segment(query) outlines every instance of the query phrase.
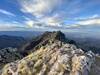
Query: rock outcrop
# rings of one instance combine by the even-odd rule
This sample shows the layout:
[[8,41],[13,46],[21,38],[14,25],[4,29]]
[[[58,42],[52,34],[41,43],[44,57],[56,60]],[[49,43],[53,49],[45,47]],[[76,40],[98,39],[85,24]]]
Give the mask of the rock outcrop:
[[21,51],[24,51],[24,55],[25,54],[29,53],[28,54],[38,49],[42,46],[46,46],[45,45],[54,43],[54,41],[59,41],[72,44],[76,44],[75,41],[67,39],[64,34],[60,31],[48,32],[49,31],[46,32],[41,35],[36,37],[37,38],[32,39],[32,41],[24,45],[21,49]]
[[94,58],[94,54],[91,52],[84,53],[81,49],[77,49],[77,47],[75,45],[62,43],[63,42],[57,41],[59,42],[55,42],[52,44],[48,44],[50,45],[43,46],[39,49],[37,50],[33,53],[32,53],[26,57],[20,60],[21,61],[16,61],[8,64],[3,68],[2,73],[1,75],[88,75],[88,74],[90,71],[91,65],[93,64]]
[[5,48],[0,50],[0,69],[6,64],[14,61],[22,58],[22,55],[18,52],[16,48],[14,48],[8,47],[10,48]]

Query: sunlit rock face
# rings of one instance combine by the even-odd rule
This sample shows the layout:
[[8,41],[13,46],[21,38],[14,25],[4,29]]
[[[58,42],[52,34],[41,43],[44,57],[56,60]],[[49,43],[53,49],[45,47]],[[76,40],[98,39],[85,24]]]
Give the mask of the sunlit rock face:
[[83,50],[79,49],[74,45],[65,43],[58,41],[55,42],[51,44],[48,44],[44,46],[41,46],[39,49],[32,53],[22,59],[18,61],[13,62],[6,65],[5,66],[2,70],[2,71],[1,75],[89,75],[90,69],[91,71],[91,66],[95,60],[94,55],[91,51],[86,53]]

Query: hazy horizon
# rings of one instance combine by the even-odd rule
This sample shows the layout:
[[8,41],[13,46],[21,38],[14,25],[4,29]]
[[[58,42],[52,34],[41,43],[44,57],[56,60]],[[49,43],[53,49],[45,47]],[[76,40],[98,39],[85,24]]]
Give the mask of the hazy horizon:
[[[46,31],[0,31],[0,36],[4,35],[13,36],[25,37],[26,39],[27,37],[31,38],[35,36],[37,36],[44,33]],[[63,33],[67,36],[65,37],[74,38],[72,37],[77,38],[89,38],[100,39],[100,33],[92,34],[94,33],[89,34],[91,33],[79,32],[64,32],[63,30]]]

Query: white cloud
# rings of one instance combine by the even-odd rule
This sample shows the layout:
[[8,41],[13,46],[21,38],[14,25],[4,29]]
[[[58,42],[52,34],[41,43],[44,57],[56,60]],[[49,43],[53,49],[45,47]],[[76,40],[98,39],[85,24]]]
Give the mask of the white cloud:
[[16,16],[16,15],[8,11],[1,9],[0,8],[0,13],[2,13],[6,15],[12,16]]
[[31,28],[40,27],[40,28],[44,27],[42,28],[47,27],[62,27],[61,23],[62,23],[64,18],[59,14],[55,14],[52,16],[46,16],[37,20],[38,21],[35,21],[26,17],[25,16],[26,21],[24,22],[27,26],[27,27]]
[[74,24],[65,26],[67,28],[79,28],[81,26],[78,24]]
[[100,25],[100,19],[91,19],[87,20],[79,21],[78,24],[83,25]]
[[20,24],[19,22],[15,21],[9,22],[5,22],[1,21],[0,24],[0,31],[4,31],[15,30],[13,31],[18,30],[22,30],[26,28],[26,27]]
[[54,26],[61,26],[61,24],[63,21],[63,16],[62,18],[61,14],[56,14],[52,16],[43,17],[45,18],[40,19],[40,22],[47,24],[45,25]]
[[64,27],[68,28],[72,28],[76,29],[81,28],[94,27],[100,27],[100,18],[96,18],[98,19],[92,19],[82,20],[70,25],[67,25]]
[[22,7],[22,9],[21,9],[23,12],[30,13],[33,15],[34,15],[38,18],[39,17],[41,17],[51,12],[52,12],[52,9],[53,11],[55,7],[59,5],[60,2],[61,4],[61,0],[20,0],[22,1],[18,1],[21,3]]
[[26,24],[29,28],[33,28],[34,21],[30,20],[28,20],[27,22],[26,20]]
[[25,24],[28,26],[26,27],[33,28],[38,27],[42,28],[43,26],[43,28],[47,26],[60,26],[61,20],[62,22],[62,16],[63,18],[62,14],[63,14],[60,10],[60,12],[51,13],[51,12],[61,5],[62,1],[63,0],[19,0],[19,1],[21,5],[22,6],[21,11],[25,13],[29,13],[37,18],[34,19],[36,20],[33,20],[29,18],[25,17],[25,21],[26,19]]
[[27,20],[24,22],[26,26],[26,28],[32,28],[30,29],[39,28],[44,28],[45,24],[43,24],[43,23],[32,20]]
[[68,27],[71,28],[78,28],[82,27],[80,28],[86,27],[99,26],[100,26],[100,16],[98,14],[94,14],[94,15],[86,17],[79,18],[75,18],[76,22],[70,25],[66,26],[68,29]]
[[100,16],[97,14],[92,15],[94,16],[88,17],[91,19],[98,18]]
[[[77,28],[85,26],[91,26],[100,25],[100,21],[99,16],[98,14],[95,14],[91,16],[87,16],[79,18],[72,19],[75,18],[71,16],[76,15],[74,14],[78,13],[86,8],[86,6],[84,6],[84,7],[80,5],[80,2],[82,1],[73,1],[75,2],[67,1],[67,0],[66,1],[66,3],[65,3],[62,1],[65,1],[65,0],[20,0],[19,1],[21,5],[22,6],[21,11],[25,13],[31,13],[29,14],[33,15],[33,17],[35,16],[34,20],[31,18],[32,19],[25,17],[25,25],[26,23],[27,27],[32,28],[39,28],[43,27],[43,28],[45,27],[60,28],[64,29],[62,28],[66,29],[64,28]],[[65,24],[67,25],[61,25],[65,22],[68,23],[64,20],[67,20],[66,17],[68,18],[70,17],[71,19],[69,20],[77,21],[72,24],[70,25]],[[61,8],[63,8],[63,7],[63,4],[61,4],[62,2],[65,4],[64,6],[64,9],[63,10],[61,9],[58,11],[56,10],[58,9],[60,5],[62,5],[62,6]],[[66,8],[65,6],[66,5]],[[84,8],[81,8],[82,7]]]
[[[63,28],[63,25],[62,25],[65,20],[66,14],[67,13],[69,13],[64,10],[62,10],[60,9],[60,11],[55,11],[58,9],[59,9],[59,5],[60,6],[62,5],[61,9],[63,6],[64,5],[66,4],[66,5],[70,2],[62,0],[19,0],[19,1],[21,5],[22,6],[21,11],[25,13],[29,13],[36,17],[35,20],[36,18],[36,23],[35,21],[31,19],[30,21],[29,18],[24,18],[26,19],[25,23],[28,27],[33,28],[37,25],[39,27],[57,27],[61,28],[59,27]],[[75,2],[74,5],[75,5],[80,2]],[[72,6],[73,6],[73,3],[69,4]],[[76,12],[76,10],[72,11],[75,12]],[[70,7],[68,7],[68,9],[70,9]],[[39,26],[40,24],[41,22],[41,26]],[[65,8],[66,10],[67,7]],[[63,2],[67,2],[65,3]],[[70,10],[69,12],[71,12]]]
[[78,21],[79,20],[86,20],[93,19],[100,18],[100,16],[98,14],[94,14],[94,15],[81,17],[75,18],[73,19]]

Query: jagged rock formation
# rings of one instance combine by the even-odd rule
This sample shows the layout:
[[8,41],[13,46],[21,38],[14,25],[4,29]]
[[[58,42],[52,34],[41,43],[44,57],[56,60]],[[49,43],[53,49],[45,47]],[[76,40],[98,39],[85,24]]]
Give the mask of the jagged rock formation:
[[[31,49],[36,49],[36,50],[32,52],[32,53],[20,60],[18,60],[14,62],[12,62],[6,65],[5,66],[1,71],[1,73],[0,75],[98,75],[100,71],[100,67],[99,65],[100,61],[95,58],[95,54],[92,52],[91,51],[85,52],[81,49],[76,47],[76,45],[75,44],[71,44],[69,40],[67,42],[63,41],[66,40],[60,36],[62,34],[61,32],[55,32],[51,33],[48,32],[46,33],[45,34],[45,39],[43,39],[43,36],[41,36],[43,40],[38,42],[38,44],[36,41],[36,44],[33,42],[36,46],[35,47],[31,47]],[[52,36],[50,35],[56,35],[55,33],[57,33],[58,36],[58,33],[60,33],[60,35],[55,38]],[[39,46],[38,48],[34,48],[37,46]],[[45,41],[48,41],[46,44]],[[47,35],[48,33],[50,34],[48,35]],[[33,46],[32,44],[31,46]],[[59,38],[60,37],[60,40]],[[99,60],[99,57],[98,58]],[[96,72],[93,72],[94,71]]]
[[14,48],[8,47],[10,48],[5,48],[0,50],[0,69],[6,64],[11,62],[22,58],[22,55],[18,52],[16,48]]
[[13,62],[8,64],[3,68],[2,73],[1,75],[88,75],[88,74],[90,71],[91,66],[94,60],[94,54],[92,52],[84,53],[81,49],[77,49],[75,45],[67,44],[65,44],[61,42],[55,42],[55,43],[44,46],[43,46],[39,49],[33,53],[22,59],[23,60]]
[[[54,41],[59,41],[72,44],[76,44],[75,41],[67,39],[64,34],[60,31],[48,32],[48,31],[42,34],[43,35],[38,36],[30,42],[28,43],[22,47],[21,51],[24,51],[24,54],[28,53],[32,52],[30,51],[35,51],[36,50],[42,46],[46,46],[44,45],[54,43]],[[26,52],[27,53],[25,53],[25,52]]]

